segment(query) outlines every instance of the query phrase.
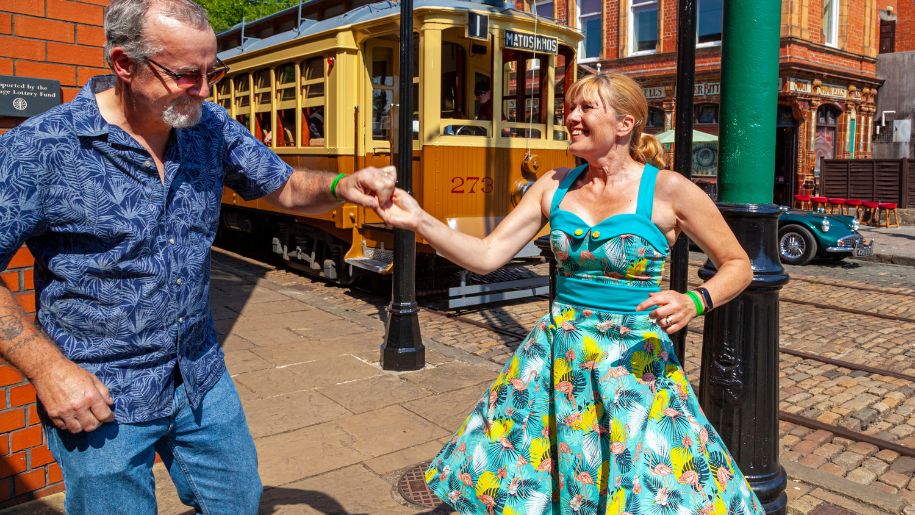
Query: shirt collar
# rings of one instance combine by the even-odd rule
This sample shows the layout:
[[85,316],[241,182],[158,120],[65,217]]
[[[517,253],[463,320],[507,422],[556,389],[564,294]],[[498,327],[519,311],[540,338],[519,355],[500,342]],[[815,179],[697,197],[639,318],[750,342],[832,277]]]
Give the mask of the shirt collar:
[[116,79],[114,75],[103,75],[91,78],[81,90],[77,96],[71,103],[76,134],[80,136],[99,136],[109,133],[110,127],[101,115],[95,96],[97,93],[114,87]]

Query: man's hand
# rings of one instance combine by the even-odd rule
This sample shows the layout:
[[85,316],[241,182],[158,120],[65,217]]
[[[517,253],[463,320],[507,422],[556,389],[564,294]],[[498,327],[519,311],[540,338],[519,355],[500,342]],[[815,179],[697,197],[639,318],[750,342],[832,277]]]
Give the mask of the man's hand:
[[43,370],[41,374],[33,377],[31,381],[44,408],[53,423],[58,429],[67,430],[72,433],[91,432],[103,424],[114,420],[114,415],[110,408],[114,403],[106,386],[94,375],[65,358],[60,358]]
[[396,185],[396,169],[392,166],[387,166],[381,169],[370,167],[361,170],[340,179],[336,188],[337,196],[344,200],[374,209],[387,203],[391,197]]

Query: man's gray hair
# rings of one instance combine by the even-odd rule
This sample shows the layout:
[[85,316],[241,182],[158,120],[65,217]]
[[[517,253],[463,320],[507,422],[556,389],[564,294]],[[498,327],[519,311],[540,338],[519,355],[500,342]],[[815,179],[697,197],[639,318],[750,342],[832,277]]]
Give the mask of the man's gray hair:
[[129,58],[143,60],[163,50],[149,41],[146,32],[146,16],[150,9],[154,8],[167,16],[200,29],[211,27],[206,10],[201,6],[192,0],[112,0],[108,8],[104,23],[106,40],[105,47],[105,59],[108,66],[112,66],[110,54],[113,48],[122,47]]

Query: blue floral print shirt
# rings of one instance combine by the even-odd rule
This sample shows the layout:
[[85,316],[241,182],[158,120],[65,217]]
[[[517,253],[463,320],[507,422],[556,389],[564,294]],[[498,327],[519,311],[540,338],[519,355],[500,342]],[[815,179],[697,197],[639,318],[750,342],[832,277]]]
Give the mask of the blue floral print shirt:
[[217,340],[209,305],[210,247],[216,232],[223,186],[229,186],[246,199],[259,198],[280,188],[293,170],[218,106],[205,101],[201,121],[192,128],[173,130],[164,157],[164,184],[148,151],[122,129],[106,122],[100,114],[94,94],[114,86],[114,76],[93,77],[74,100],[30,119],[0,138],[0,270],[4,269],[24,242],[35,257],[35,285],[38,302],[38,323],[68,358],[96,375],[112,392],[117,420],[131,424],[172,415],[177,372],[185,384],[190,402],[195,408],[225,370],[224,357]]

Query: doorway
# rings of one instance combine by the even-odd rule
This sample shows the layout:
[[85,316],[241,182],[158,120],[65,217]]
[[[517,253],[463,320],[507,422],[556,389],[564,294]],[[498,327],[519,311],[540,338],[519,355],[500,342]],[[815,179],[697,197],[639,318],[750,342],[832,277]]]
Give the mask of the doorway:
[[775,175],[773,197],[773,203],[780,205],[791,205],[796,186],[796,177],[797,123],[793,116],[791,106],[779,106],[778,110],[776,130]]

